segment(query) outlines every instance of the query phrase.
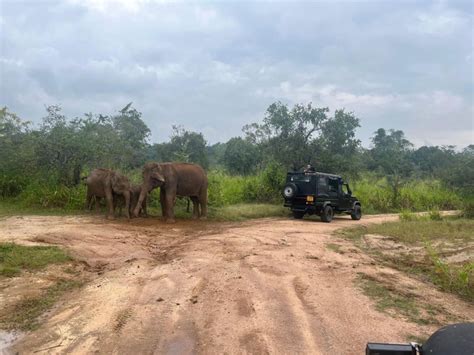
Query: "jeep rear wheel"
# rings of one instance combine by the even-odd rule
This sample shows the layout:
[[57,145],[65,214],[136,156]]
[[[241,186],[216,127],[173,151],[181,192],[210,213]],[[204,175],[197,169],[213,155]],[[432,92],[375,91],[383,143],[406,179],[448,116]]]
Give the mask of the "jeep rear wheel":
[[360,220],[362,215],[361,208],[361,206],[359,205],[355,205],[353,211],[352,209],[351,216],[352,220]]
[[294,218],[297,219],[302,219],[305,213],[306,212],[298,211],[292,211],[293,215]]
[[328,205],[329,206],[324,207],[324,209],[322,213],[321,214],[321,220],[324,222],[328,223],[332,221],[334,212],[333,211],[332,207]]

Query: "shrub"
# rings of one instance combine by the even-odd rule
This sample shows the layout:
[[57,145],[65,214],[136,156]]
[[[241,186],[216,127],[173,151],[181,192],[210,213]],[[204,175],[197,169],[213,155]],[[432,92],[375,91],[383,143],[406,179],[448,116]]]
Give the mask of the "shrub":
[[18,196],[21,192],[28,184],[27,179],[19,176],[0,175],[0,197],[5,198]]
[[438,221],[442,220],[442,217],[439,210],[435,209],[434,210],[430,210],[428,215],[429,217],[429,219],[433,220]]
[[474,199],[470,199],[470,200],[465,201],[463,205],[462,216],[465,218],[473,219],[474,217]]
[[408,210],[402,210],[399,215],[399,219],[402,221],[413,221],[418,219],[417,215]]
[[36,182],[28,185],[21,193],[18,197],[18,201],[26,207],[60,208],[67,210],[78,210],[84,208],[86,191],[86,186],[82,184],[73,187],[69,187],[62,185],[56,185],[48,183]]

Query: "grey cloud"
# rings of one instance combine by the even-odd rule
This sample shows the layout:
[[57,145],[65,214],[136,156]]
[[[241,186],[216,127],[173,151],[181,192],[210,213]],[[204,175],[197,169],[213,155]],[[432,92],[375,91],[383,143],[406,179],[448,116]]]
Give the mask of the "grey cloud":
[[27,119],[38,121],[44,114],[44,105],[60,103],[69,116],[78,116],[84,112],[113,113],[131,100],[142,113],[156,141],[168,139],[172,124],[181,124],[190,129],[202,131],[210,142],[223,141],[240,133],[244,124],[261,119],[267,106],[277,99],[289,103],[308,101],[333,109],[346,107],[362,119],[359,135],[367,145],[374,130],[380,127],[403,129],[415,143],[468,145],[473,142],[472,8],[463,3],[361,2],[318,3],[312,2],[262,2],[241,4],[233,2],[199,3],[172,3],[148,1],[88,1],[1,2],[1,73],[0,102]]

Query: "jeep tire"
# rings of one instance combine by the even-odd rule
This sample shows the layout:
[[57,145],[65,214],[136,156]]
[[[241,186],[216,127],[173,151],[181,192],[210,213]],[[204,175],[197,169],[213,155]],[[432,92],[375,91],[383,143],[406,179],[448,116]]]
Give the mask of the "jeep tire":
[[290,199],[296,196],[297,191],[297,187],[295,184],[291,183],[287,184],[286,184],[283,190],[283,196],[286,198]]
[[352,220],[360,220],[361,218],[362,213],[361,210],[361,206],[359,205],[355,205],[351,213],[351,216]]
[[321,214],[321,220],[324,222],[328,223],[332,221],[334,212],[333,211],[332,207],[330,205],[326,205],[328,206],[325,206]]
[[297,219],[302,219],[305,213],[306,212],[300,211],[292,211],[293,215],[294,218]]

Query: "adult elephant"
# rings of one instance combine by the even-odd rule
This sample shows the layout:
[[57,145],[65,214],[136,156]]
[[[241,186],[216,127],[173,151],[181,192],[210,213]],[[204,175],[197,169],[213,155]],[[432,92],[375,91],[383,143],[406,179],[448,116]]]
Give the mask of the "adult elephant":
[[143,181],[140,196],[137,205],[134,210],[134,215],[138,216],[143,201],[148,193],[157,187],[161,187],[160,196],[160,200],[163,216],[167,222],[174,222],[174,205],[177,196],[190,197],[193,203],[193,218],[207,218],[207,192],[208,182],[206,174],[202,167],[197,164],[170,162],[164,163],[146,163],[143,169]]
[[86,179],[87,189],[87,198],[86,205],[89,206],[93,197],[100,198],[105,198],[107,203],[108,213],[107,218],[114,219],[114,195],[122,195],[125,201],[125,209],[127,217],[130,218],[129,210],[130,202],[130,183],[128,178],[110,169],[94,169]]

